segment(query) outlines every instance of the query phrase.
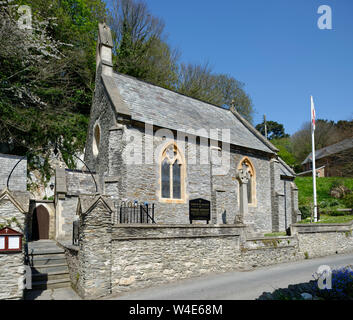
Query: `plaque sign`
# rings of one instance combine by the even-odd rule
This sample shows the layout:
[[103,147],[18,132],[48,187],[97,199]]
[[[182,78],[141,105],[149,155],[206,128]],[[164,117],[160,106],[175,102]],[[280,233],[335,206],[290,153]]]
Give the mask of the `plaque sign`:
[[199,199],[194,199],[189,201],[189,215],[190,222],[191,224],[193,220],[206,220],[208,225],[210,218],[210,201],[204,199],[198,198]]

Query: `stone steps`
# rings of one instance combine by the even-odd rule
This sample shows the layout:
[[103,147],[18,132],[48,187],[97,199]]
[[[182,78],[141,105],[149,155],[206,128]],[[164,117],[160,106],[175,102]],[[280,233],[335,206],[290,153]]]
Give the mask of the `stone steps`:
[[37,281],[33,282],[32,280],[32,290],[41,290],[50,289],[63,288],[70,287],[71,283],[70,278],[68,277],[66,278],[59,279],[53,280]]
[[36,282],[47,281],[65,279],[69,277],[69,273],[68,270],[66,271],[54,271],[42,273],[32,273],[32,281]]
[[66,263],[62,263],[63,264],[39,265],[41,266],[31,267],[32,271],[32,274],[41,273],[52,273],[66,271],[68,272],[68,267]]
[[34,255],[32,261],[31,259],[32,265],[32,266],[36,267],[37,266],[42,266],[54,264],[64,264],[66,263],[66,259],[64,254],[47,254],[43,255],[39,255],[39,256]]
[[44,240],[46,241],[39,241],[33,242],[28,245],[29,258],[32,274],[32,290],[40,290],[62,288],[70,287],[71,285],[70,277],[64,250],[56,245],[57,244],[53,241]]

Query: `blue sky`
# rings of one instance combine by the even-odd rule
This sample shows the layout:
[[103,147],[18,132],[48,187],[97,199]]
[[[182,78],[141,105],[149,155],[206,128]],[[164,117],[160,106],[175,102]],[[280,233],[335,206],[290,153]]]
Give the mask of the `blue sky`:
[[[263,113],[269,119],[283,124],[287,133],[293,134],[306,121],[310,121],[310,95],[313,95],[317,117],[336,121],[353,119],[353,0],[223,0],[147,0],[146,2],[152,14],[163,19],[169,43],[180,50],[182,62],[203,63],[207,61],[216,73],[226,73],[245,83],[245,89],[251,96],[256,112],[254,119],[254,125],[262,121]],[[329,5],[332,10],[332,30],[320,30],[316,24],[320,16],[317,12],[320,5]]]

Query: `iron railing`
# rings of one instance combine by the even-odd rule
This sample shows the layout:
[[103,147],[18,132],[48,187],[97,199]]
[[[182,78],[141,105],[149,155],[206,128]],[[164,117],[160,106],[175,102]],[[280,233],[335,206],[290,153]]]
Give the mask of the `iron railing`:
[[149,203],[140,204],[137,202],[128,202],[122,201],[117,207],[117,216],[113,219],[113,223],[127,224],[130,223],[137,223],[142,224],[155,223],[154,216],[154,204],[147,204]]

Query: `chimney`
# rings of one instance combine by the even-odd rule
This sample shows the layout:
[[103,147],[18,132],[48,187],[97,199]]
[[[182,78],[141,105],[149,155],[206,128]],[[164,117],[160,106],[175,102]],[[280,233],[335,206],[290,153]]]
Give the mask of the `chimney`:
[[98,70],[99,65],[102,64],[102,74],[105,75],[111,76],[113,71],[112,56],[112,51],[113,45],[111,31],[109,27],[104,23],[99,23],[99,25],[96,54],[96,70]]

